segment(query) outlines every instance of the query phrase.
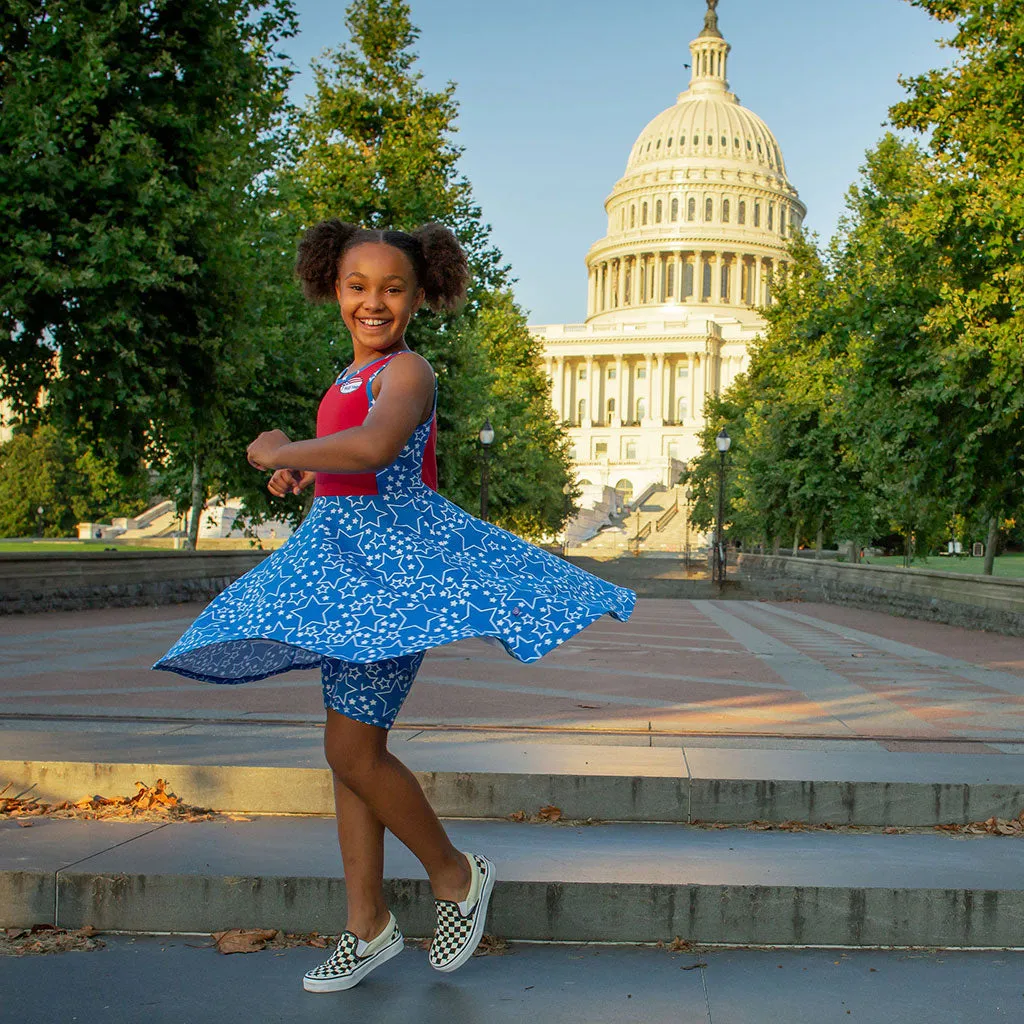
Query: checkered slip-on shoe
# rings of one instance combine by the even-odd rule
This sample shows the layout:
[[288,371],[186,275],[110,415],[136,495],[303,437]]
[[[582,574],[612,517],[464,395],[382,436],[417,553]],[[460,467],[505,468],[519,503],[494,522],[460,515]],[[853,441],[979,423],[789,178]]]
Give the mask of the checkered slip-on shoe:
[[493,864],[481,855],[466,853],[472,872],[470,891],[463,902],[435,900],[437,915],[437,927],[429,952],[430,966],[445,973],[455,971],[469,960],[482,939],[489,901],[495,881],[495,872]]
[[346,931],[342,934],[335,950],[327,960],[304,975],[303,986],[306,991],[319,993],[339,991],[352,988],[373,970],[399,954],[404,949],[404,938],[397,925],[395,918],[391,915],[388,924],[380,935],[368,943],[362,942],[354,933]]

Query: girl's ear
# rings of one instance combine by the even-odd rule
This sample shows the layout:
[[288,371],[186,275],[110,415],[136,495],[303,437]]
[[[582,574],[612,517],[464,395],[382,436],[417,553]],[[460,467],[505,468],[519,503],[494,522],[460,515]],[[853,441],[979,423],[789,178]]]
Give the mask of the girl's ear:
[[340,280],[336,278],[334,284],[334,289],[337,300],[340,306],[341,300],[341,289]]
[[422,306],[425,300],[425,291],[423,287],[418,287],[413,302],[413,314],[415,314]]

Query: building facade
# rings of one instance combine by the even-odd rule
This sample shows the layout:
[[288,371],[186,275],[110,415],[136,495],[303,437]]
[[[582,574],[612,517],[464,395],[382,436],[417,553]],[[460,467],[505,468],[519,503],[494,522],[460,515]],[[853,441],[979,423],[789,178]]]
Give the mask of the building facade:
[[757,308],[771,302],[775,279],[787,272],[787,243],[807,212],[788,179],[779,145],[765,123],[730,93],[726,75],[730,47],[719,31],[715,0],[709,0],[703,31],[691,44],[690,87],[643,129],[631,151],[625,172],[606,201],[607,233],[586,255],[589,287],[585,322],[530,327],[543,344],[554,409],[570,430],[578,479],[583,485],[613,486],[627,502],[655,484],[671,485],[697,453],[706,395],[724,390],[746,367],[748,346],[765,326]]

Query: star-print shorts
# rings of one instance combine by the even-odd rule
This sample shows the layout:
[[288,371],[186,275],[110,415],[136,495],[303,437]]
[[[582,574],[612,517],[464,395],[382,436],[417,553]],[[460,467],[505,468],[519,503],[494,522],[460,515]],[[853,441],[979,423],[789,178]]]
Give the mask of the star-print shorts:
[[389,730],[402,706],[421,665],[425,652],[421,651],[397,658],[368,663],[357,663],[322,657],[321,668],[324,702],[325,707],[360,722]]

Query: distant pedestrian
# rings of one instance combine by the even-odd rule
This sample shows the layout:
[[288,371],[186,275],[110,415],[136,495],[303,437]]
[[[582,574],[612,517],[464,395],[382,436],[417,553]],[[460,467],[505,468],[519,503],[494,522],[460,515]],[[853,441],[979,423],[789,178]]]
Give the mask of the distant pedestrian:
[[208,682],[241,683],[293,669],[320,667],[326,711],[325,754],[334,776],[335,800],[348,903],[346,930],[332,956],[303,977],[307,991],[346,990],[403,949],[404,940],[383,893],[383,838],[386,827],[418,857],[427,872],[436,902],[437,926],[428,956],[432,967],[449,973],[467,962],[482,937],[495,868],[482,854],[456,851],[412,773],[387,750],[388,733],[429,648],[471,637],[495,637],[518,661],[533,662],[607,612],[624,621],[632,612],[635,596],[468,514],[436,493],[436,377],[427,361],[410,351],[404,332],[419,307],[455,309],[464,297],[468,279],[467,259],[452,232],[436,224],[411,232],[367,230],[332,219],[312,227],[300,242],[297,271],[307,297],[314,302],[336,301],[353,342],[353,359],[320,402],[316,439],[293,442],[279,429],[261,433],[246,452],[253,467],[273,471],[268,490],[280,497],[316,485],[310,514],[285,545],[219,595],[156,666]]

